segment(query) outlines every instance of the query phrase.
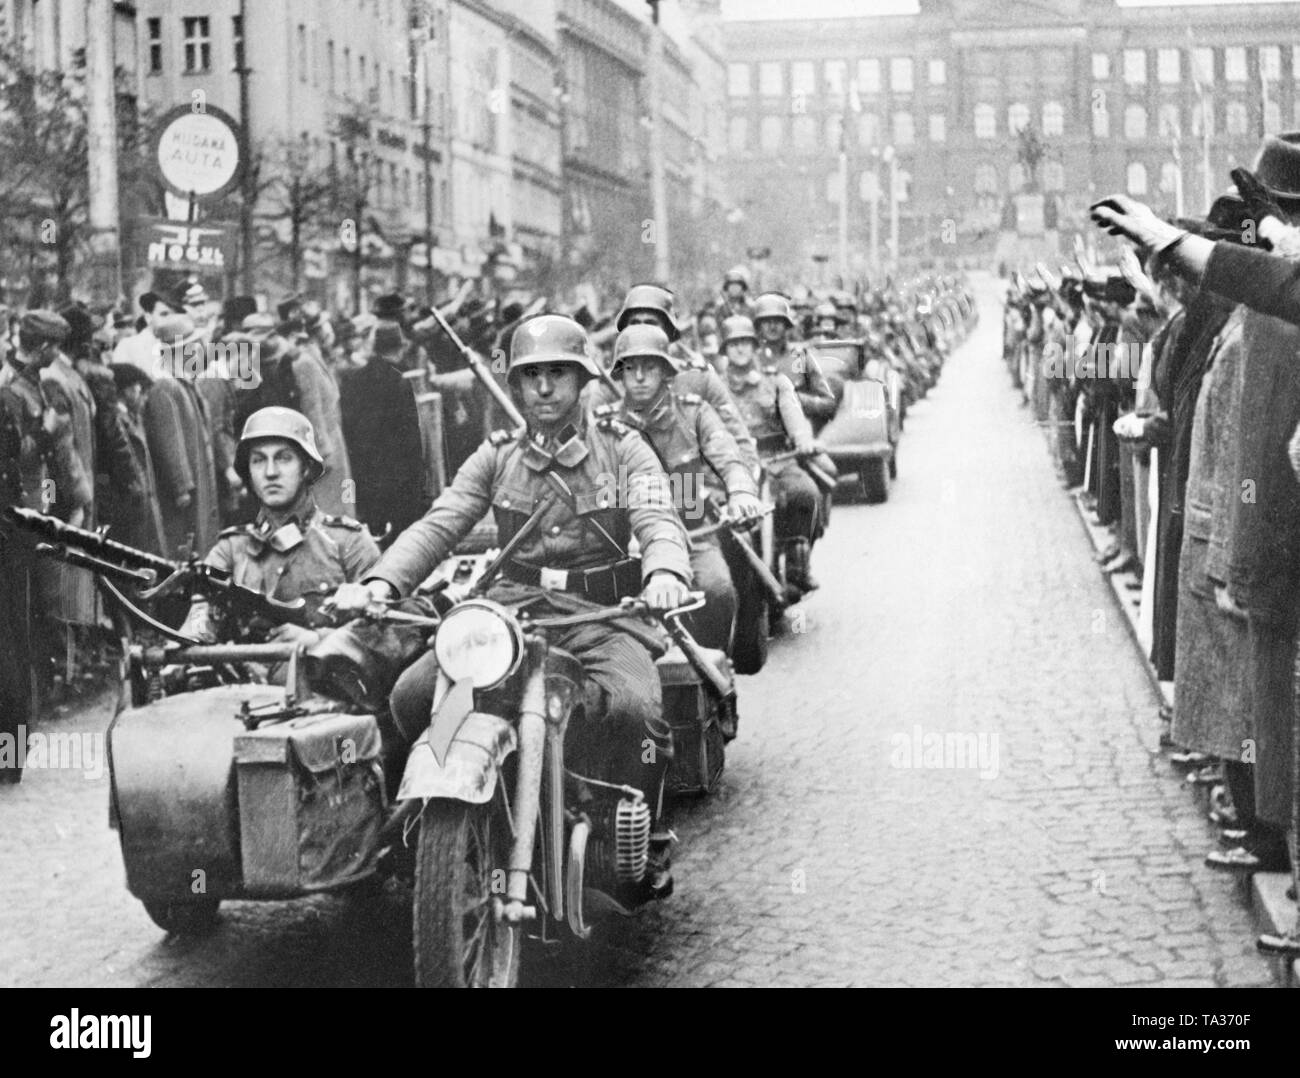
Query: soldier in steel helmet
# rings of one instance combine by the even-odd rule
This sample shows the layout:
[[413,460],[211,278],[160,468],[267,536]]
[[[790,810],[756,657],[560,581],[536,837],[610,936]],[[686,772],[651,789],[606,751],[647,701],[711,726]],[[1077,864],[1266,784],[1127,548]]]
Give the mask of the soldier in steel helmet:
[[736,265],[726,272],[723,282],[723,289],[717,305],[717,316],[721,319],[737,315],[752,316],[752,304],[748,294],[752,283],[748,268],[743,265]]
[[800,344],[793,342],[788,338],[795,326],[788,298],[778,292],[767,292],[759,296],[755,303],[752,321],[758,335],[760,365],[778,372],[789,379],[798,395],[804,414],[812,421],[826,421],[834,416],[837,405],[833,392],[814,355]]
[[[546,314],[523,321],[513,334],[506,380],[527,421],[524,432],[494,434],[475,451],[425,515],[399,536],[361,583],[340,588],[332,603],[342,615],[363,612],[371,603],[408,596],[490,510],[494,513],[500,544],[518,540],[488,596],[509,606],[534,605],[566,613],[615,603],[638,592],[654,610],[684,606],[692,579],[687,536],[670,498],[668,480],[649,445],[623,422],[590,418],[580,397],[585,383],[600,376],[583,327],[567,316]],[[662,785],[672,754],[672,731],[662,714],[661,684],[649,649],[632,634],[632,626],[580,625],[554,635],[554,643],[579,659],[593,687],[592,706],[569,731],[575,757],[605,765],[608,779],[641,789],[652,808],[651,867],[641,898],[665,897],[671,890],[668,853],[671,840],[662,815]],[[438,675],[436,657],[431,650],[404,671],[390,697],[392,715],[408,743],[426,729]],[[627,547],[635,536],[641,557],[630,558]]]
[[863,327],[860,321],[857,301],[851,292],[845,291],[839,291],[834,294],[833,303],[836,313],[839,333],[842,338],[851,339],[859,339],[863,334]]
[[[668,336],[657,326],[634,324],[621,331],[615,342],[612,376],[624,386],[623,402],[597,410],[597,414],[614,414],[644,436],[668,474],[675,502],[687,527],[705,522],[705,500],[712,494],[726,501],[728,516],[741,522],[756,519],[761,511],[755,477],[745,463],[737,445],[712,407],[696,394],[678,391],[674,383],[681,364],[669,354]],[[694,631],[699,642],[707,647],[729,652],[737,604],[736,591],[716,536],[692,541],[691,563],[697,586],[706,596],[706,606],[694,616]]]
[[836,307],[831,301],[824,301],[816,305],[813,311],[813,327],[811,339],[815,341],[836,339],[840,337],[840,324]]
[[[628,292],[616,321],[616,329],[621,332],[631,325],[647,325],[657,327],[665,333],[669,342],[668,353],[679,365],[674,387],[676,392],[695,394],[712,407],[739,447],[744,463],[756,477],[759,462],[752,438],[721,377],[707,362],[684,349],[680,341],[681,334],[674,316],[674,293],[658,285],[643,284],[633,286]],[[591,407],[614,402],[615,392],[604,385],[594,384],[589,391]]]
[[[760,452],[765,458],[792,448],[801,456],[812,457],[821,452],[790,379],[776,369],[758,365],[756,350],[758,341],[752,321],[739,315],[723,322],[722,343],[727,359],[727,378],[729,387],[756,440]],[[815,482],[794,459],[765,464],[776,503],[774,529],[777,540],[785,548],[788,583],[805,592],[817,588],[810,569],[811,544],[820,529],[821,497]]]
[[[236,452],[234,467],[260,507],[254,522],[224,529],[204,561],[230,574],[232,582],[285,602],[313,594],[324,600],[341,584],[359,580],[379,559],[379,550],[368,530],[353,518],[322,513],[316,505],[311,488],[324,472],[324,461],[318,449],[312,425],[303,414],[289,408],[273,406],[255,412],[246,420]],[[195,600],[183,632],[209,642],[218,639],[218,627],[212,624],[207,602]],[[269,630],[269,640],[314,643],[320,635],[312,628],[284,623]]]

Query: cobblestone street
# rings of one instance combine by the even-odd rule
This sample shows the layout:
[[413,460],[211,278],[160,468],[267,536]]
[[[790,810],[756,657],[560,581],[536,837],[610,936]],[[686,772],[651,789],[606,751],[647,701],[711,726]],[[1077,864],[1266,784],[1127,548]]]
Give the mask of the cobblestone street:
[[[542,964],[533,978],[544,982],[624,985],[1227,986],[1271,984],[1238,884],[1201,866],[1213,835],[1174,771],[1157,752],[1157,699],[1037,428],[1006,379],[992,284],[984,285],[981,327],[949,363],[936,390],[909,413],[896,484],[886,505],[839,505],[813,563],[822,588],[795,613],[796,632],[775,643],[767,669],[740,684],[741,726],[720,788],[708,801],[678,809],[675,896],[587,951],[579,968]],[[408,985],[410,980],[408,895],[394,886],[379,900],[324,898],[281,904],[228,903],[215,933],[195,942],[164,937],[125,889],[115,833],[107,828],[107,778],[33,769],[17,788],[0,787],[0,902],[8,912],[0,937],[0,985]],[[49,721],[46,730],[102,730],[110,712],[102,705]],[[976,759],[936,759],[930,741],[965,734],[981,749]]]

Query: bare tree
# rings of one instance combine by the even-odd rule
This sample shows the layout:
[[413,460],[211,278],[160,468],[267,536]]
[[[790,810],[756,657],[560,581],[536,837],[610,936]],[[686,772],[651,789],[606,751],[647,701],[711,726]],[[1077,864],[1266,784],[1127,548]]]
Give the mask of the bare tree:
[[[88,240],[88,148],[83,57],[78,56],[67,70],[36,71],[13,43],[0,43],[0,176],[0,256],[5,273],[21,271],[33,278],[52,271],[56,280],[54,296],[34,295],[35,301],[57,303],[69,298]],[[137,114],[118,124],[119,189],[136,197],[145,171],[143,157],[144,128]],[[119,102],[130,102],[128,75],[119,70]]]
[[299,290],[304,243],[318,235],[323,220],[336,205],[335,176],[331,170],[318,164],[304,133],[302,139],[284,139],[272,146],[263,159],[271,174],[266,184],[264,203],[270,210],[269,217],[287,222],[289,231],[288,250],[292,293]]

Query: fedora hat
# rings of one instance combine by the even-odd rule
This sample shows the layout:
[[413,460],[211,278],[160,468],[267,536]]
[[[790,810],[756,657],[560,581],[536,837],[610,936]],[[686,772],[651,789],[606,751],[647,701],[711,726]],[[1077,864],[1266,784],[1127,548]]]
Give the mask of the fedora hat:
[[1252,170],[1272,196],[1280,200],[1300,201],[1300,130],[1276,135],[1266,136]]

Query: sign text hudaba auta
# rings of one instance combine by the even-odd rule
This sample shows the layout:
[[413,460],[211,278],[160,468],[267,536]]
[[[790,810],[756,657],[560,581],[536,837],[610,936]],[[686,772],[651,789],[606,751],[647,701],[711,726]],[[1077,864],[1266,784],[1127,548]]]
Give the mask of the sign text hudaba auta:
[[239,127],[231,117],[218,108],[207,106],[201,111],[183,106],[170,111],[161,118],[155,130],[155,157],[160,175],[174,195],[206,199],[218,197],[231,189],[238,181],[243,163]]

